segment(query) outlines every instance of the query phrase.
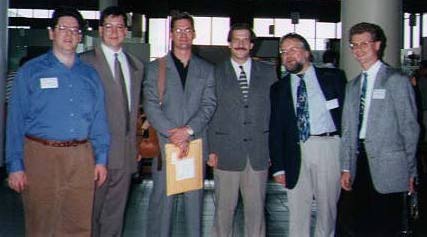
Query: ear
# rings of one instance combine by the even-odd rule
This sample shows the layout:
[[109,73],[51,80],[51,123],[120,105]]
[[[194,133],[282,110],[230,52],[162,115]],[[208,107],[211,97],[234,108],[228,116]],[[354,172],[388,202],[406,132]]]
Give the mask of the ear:
[[249,50],[252,50],[254,46],[254,43],[251,42],[250,45]]
[[52,29],[48,29],[48,33],[49,37],[50,40],[54,40],[55,36],[54,37],[54,33]]
[[381,47],[381,43],[383,42],[377,41],[375,43],[374,41],[374,46],[377,51],[379,51]]
[[102,38],[104,31],[103,33],[103,28],[104,27],[100,26],[98,28],[98,33],[100,38]]

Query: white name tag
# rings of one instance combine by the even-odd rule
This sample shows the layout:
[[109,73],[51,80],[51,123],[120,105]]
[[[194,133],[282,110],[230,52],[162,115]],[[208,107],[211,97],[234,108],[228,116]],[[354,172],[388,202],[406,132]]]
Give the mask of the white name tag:
[[334,109],[339,107],[339,104],[337,98],[327,101],[326,102],[326,106],[328,110]]
[[45,89],[58,88],[58,79],[56,77],[53,77],[49,78],[40,78],[40,87],[41,89]]
[[386,94],[386,90],[384,89],[374,89],[372,97],[374,99],[384,99]]

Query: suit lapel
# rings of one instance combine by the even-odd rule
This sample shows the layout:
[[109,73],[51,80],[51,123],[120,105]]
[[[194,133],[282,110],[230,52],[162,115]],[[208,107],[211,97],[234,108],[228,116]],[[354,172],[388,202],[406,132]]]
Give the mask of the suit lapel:
[[100,78],[105,80],[103,81],[106,83],[116,83],[113,76],[113,73],[108,63],[105,55],[100,47],[96,47],[98,48],[95,48],[95,56],[101,63],[101,67],[97,69],[103,75],[99,75],[102,77]]
[[234,96],[233,97],[235,101],[235,103],[239,104],[243,104],[243,98],[241,90],[238,81],[238,77],[237,79],[236,73],[232,65],[230,60],[227,60],[226,64],[225,65],[225,73],[224,71],[225,77],[220,79],[224,81],[224,83],[225,87],[222,89],[232,91],[232,93],[228,93]]
[[385,89],[385,83],[388,77],[388,71],[386,66],[382,64],[376,76],[371,96],[370,105],[368,116],[367,128],[366,133],[367,138],[372,126],[376,126],[377,122],[377,119],[384,115],[380,114],[384,111],[380,108],[384,106],[383,105],[385,98],[383,99],[374,99],[373,97],[373,93],[378,89]]

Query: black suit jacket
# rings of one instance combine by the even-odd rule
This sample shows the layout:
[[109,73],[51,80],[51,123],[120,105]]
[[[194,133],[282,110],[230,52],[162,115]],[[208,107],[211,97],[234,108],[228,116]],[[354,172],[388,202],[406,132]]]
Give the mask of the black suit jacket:
[[[298,132],[296,115],[292,96],[290,75],[289,74],[282,79],[272,85],[270,91],[271,109],[271,113],[269,129],[269,142],[270,156],[272,163],[271,169],[272,173],[282,170],[286,171],[286,187],[292,189],[296,185],[299,176],[301,161],[301,155]],[[346,79],[344,72],[338,69],[324,68],[315,68],[316,76],[326,101],[337,99],[339,104],[338,108],[330,110],[333,121],[339,134],[341,130],[341,119],[342,107],[344,103],[344,99]]]

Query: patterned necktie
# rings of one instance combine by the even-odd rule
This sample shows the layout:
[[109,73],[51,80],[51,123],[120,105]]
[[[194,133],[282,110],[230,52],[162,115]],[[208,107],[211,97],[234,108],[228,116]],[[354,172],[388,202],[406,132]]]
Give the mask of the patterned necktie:
[[246,103],[248,97],[249,87],[249,86],[246,74],[243,68],[244,67],[240,65],[239,67],[241,70],[238,80],[239,85],[242,93],[243,99]]
[[305,81],[304,82],[303,76],[305,75],[301,74],[296,75],[300,78],[300,82],[298,87],[297,88],[297,104],[296,102],[297,108],[296,107],[297,117],[297,124],[299,131],[299,139],[304,142],[309,138],[310,134],[309,112],[308,107],[308,99]]
[[359,127],[358,125],[359,132],[360,132],[362,125],[364,116],[365,104],[367,85],[367,79],[368,75],[365,71],[363,74],[363,75],[361,91],[360,98],[359,116]]
[[126,87],[125,80],[123,74],[122,67],[121,69],[121,64],[118,58],[118,53],[115,53],[114,55],[115,59],[114,64],[114,74],[115,72],[114,79],[118,82],[119,82],[121,88],[123,99],[124,105],[123,103],[125,117],[126,121],[126,132],[129,132],[130,126],[129,122],[130,124],[129,117],[130,119],[129,110],[129,104],[128,100]]

